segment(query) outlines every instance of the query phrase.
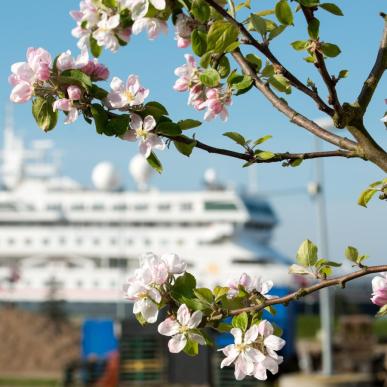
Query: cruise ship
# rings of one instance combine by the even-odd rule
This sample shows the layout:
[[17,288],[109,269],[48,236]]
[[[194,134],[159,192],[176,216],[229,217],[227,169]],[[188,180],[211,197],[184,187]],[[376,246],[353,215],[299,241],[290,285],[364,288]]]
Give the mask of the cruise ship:
[[128,191],[121,182],[115,167],[107,161],[100,162],[92,172],[93,188],[83,186],[69,177],[61,175],[56,151],[52,140],[38,140],[26,145],[9,120],[4,129],[4,140],[1,155],[0,224],[0,302],[40,303],[50,297],[54,283],[59,298],[71,303],[100,303],[115,304],[124,301],[122,287],[127,277],[138,265],[138,257],[149,250],[158,254],[176,252],[188,262],[189,270],[197,276],[201,285],[210,287],[246,272],[272,280],[280,287],[290,287],[292,279],[288,274],[289,260],[269,245],[278,218],[268,202],[256,194],[243,193],[221,186],[212,170],[206,171],[205,186],[202,191],[176,192],[163,192],[150,186],[151,171],[145,159],[139,154],[129,162],[129,171],[137,186],[137,191]]

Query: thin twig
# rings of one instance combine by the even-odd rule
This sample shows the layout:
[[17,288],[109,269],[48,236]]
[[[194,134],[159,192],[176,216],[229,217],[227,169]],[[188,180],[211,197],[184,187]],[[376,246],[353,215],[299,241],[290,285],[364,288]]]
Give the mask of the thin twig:
[[316,284],[306,288],[302,288],[294,292],[282,297],[270,299],[267,299],[261,304],[243,308],[238,309],[230,311],[228,315],[235,315],[244,312],[248,312],[259,311],[270,305],[286,304],[293,301],[327,287],[338,285],[344,287],[346,283],[353,280],[364,276],[370,274],[374,273],[387,272],[387,265],[380,265],[378,266],[374,266],[366,267],[358,271],[328,280],[323,280]]
[[245,42],[253,46],[268,58],[272,63],[276,69],[276,71],[282,74],[293,86],[313,99],[316,103],[319,109],[332,117],[335,111],[327,105],[320,97],[317,92],[309,88],[290,72],[274,55],[266,44],[259,43],[244,26],[243,24],[239,22],[234,18],[224,9],[213,0],[205,0],[208,4],[219,12],[222,16],[228,20],[238,28],[245,39]]

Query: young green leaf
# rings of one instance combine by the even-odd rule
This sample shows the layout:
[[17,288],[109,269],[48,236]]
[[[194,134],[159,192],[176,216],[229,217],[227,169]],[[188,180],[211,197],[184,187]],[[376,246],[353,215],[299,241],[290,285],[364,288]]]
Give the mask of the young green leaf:
[[267,151],[258,151],[260,152],[256,152],[255,155],[256,156],[261,160],[265,160],[265,161],[273,158],[274,156],[275,158],[275,154],[271,152]]
[[318,19],[314,18],[308,23],[308,33],[311,39],[317,40],[319,36],[319,29],[320,23]]
[[58,111],[53,112],[53,104],[55,100],[51,95],[45,98],[39,96],[34,98],[32,104],[32,113],[35,120],[37,124],[40,128],[46,132],[52,130],[56,126],[58,118]]
[[244,312],[240,314],[233,317],[232,321],[232,325],[234,328],[238,328],[242,330],[244,333],[247,329],[248,323],[248,316],[246,312]]
[[156,130],[158,134],[160,134],[170,136],[175,136],[181,134],[182,131],[179,125],[175,123],[171,122],[161,122],[156,126]]
[[244,146],[246,143],[246,141],[244,137],[240,134],[236,132],[226,132],[222,134],[231,139],[237,143],[238,144],[242,146]]
[[262,61],[259,57],[254,54],[247,54],[246,57],[246,59],[250,65],[254,70],[257,73],[261,69],[262,65]]
[[263,143],[272,138],[272,136],[271,135],[268,135],[264,136],[254,141],[252,145],[253,148],[258,145]]
[[187,341],[186,345],[183,350],[184,352],[185,353],[190,356],[194,356],[198,355],[199,351],[198,344],[197,342],[188,338]]
[[212,51],[216,53],[224,53],[227,47],[231,44],[237,40],[239,33],[239,29],[234,25],[229,22],[222,20],[216,20],[211,26],[208,32],[207,39],[207,50]]
[[336,4],[330,3],[321,3],[323,4],[319,4],[319,7],[335,15],[339,16],[343,16],[343,12],[341,10]]
[[207,288],[196,288],[198,289],[194,289],[194,293],[198,299],[205,303],[212,304],[214,300],[214,298],[213,294],[211,290]]
[[218,72],[214,69],[211,68],[207,69],[199,76],[200,80],[205,86],[210,87],[215,87],[219,85],[220,81],[220,76]]
[[329,43],[322,43],[321,46],[321,50],[325,56],[326,55],[328,57],[334,57],[338,56],[341,52],[340,48],[337,45]]
[[191,12],[195,19],[202,23],[206,23],[208,20],[210,16],[210,8],[208,4],[205,1],[201,0],[194,0],[192,1]]
[[305,50],[307,47],[309,43],[308,41],[300,40],[299,40],[291,43],[291,45],[295,50],[300,51]]
[[275,38],[281,34],[286,28],[288,26],[284,25],[280,25],[271,30],[269,34],[268,39],[271,40]]
[[292,264],[289,269],[289,274],[306,275],[314,275],[313,273],[303,266],[296,264]]
[[287,0],[282,0],[278,1],[275,7],[275,12],[277,19],[282,23],[280,24],[288,25],[292,25],[293,23],[293,14]]
[[355,263],[357,262],[359,255],[358,251],[355,247],[351,246],[348,246],[345,250],[345,255],[347,259]]
[[183,137],[191,141],[187,142],[182,142],[175,140],[174,143],[175,146],[178,151],[184,155],[188,157],[190,156],[193,150],[196,145],[196,140],[190,138],[183,135],[179,137]]
[[160,161],[154,153],[155,152],[151,152],[150,156],[147,159],[149,165],[160,174],[162,173],[163,169],[162,165]]
[[265,20],[261,17],[254,14],[251,14],[249,19],[255,31],[256,31],[262,35],[265,35],[266,31],[266,24]]
[[205,32],[196,29],[192,32],[191,37],[192,49],[195,54],[200,57],[207,51],[207,36]]
[[105,132],[108,120],[108,116],[105,110],[101,105],[97,104],[92,104],[90,108],[92,116],[93,116],[96,128],[96,130],[98,134],[102,134]]
[[103,48],[103,47],[98,45],[97,41],[90,34],[89,44],[90,42],[90,50],[92,54],[95,58],[97,58],[101,55]]
[[296,259],[298,263],[299,264],[306,267],[314,266],[317,261],[317,252],[318,250],[316,245],[311,242],[310,240],[307,240],[303,241],[297,252]]
[[293,167],[297,167],[302,164],[303,160],[304,159],[299,158],[297,159],[291,160],[289,163],[290,166]]
[[358,204],[364,207],[367,207],[368,202],[370,201],[377,191],[376,189],[367,189],[363,191],[358,199]]
[[199,126],[202,124],[201,121],[196,120],[192,119],[184,119],[186,120],[181,120],[177,122],[181,130],[186,130],[194,128]]
[[129,124],[129,116],[128,114],[125,114],[111,118],[108,122],[106,126],[105,134],[110,135],[121,136],[128,130]]

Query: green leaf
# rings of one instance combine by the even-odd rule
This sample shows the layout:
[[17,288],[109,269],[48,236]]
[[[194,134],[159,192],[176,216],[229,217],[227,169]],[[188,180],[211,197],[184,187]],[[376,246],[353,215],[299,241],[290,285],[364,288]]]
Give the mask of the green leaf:
[[281,34],[286,28],[288,26],[284,25],[280,25],[271,30],[269,34],[268,39],[271,40],[275,38]]
[[292,264],[294,265],[291,265],[288,272],[290,273],[288,274],[306,275],[314,275],[313,273],[303,266],[296,264]]
[[187,341],[186,345],[183,350],[184,352],[185,353],[190,356],[194,356],[198,355],[199,351],[198,344],[197,342],[188,338]]
[[168,115],[168,112],[166,108],[160,103],[156,101],[151,101],[144,105],[144,107],[145,109],[152,108],[159,110],[159,111],[161,114],[162,115]]
[[329,43],[322,43],[321,46],[321,50],[325,56],[326,55],[328,57],[334,57],[338,56],[341,52],[340,48],[337,45]]
[[102,88],[101,88],[94,84],[92,84],[92,86],[90,90],[90,95],[94,98],[101,100],[103,100],[107,97],[108,93],[108,91],[107,91]]
[[248,54],[247,56],[246,54],[246,59],[255,72],[258,73],[262,66],[262,61],[259,57],[254,54]]
[[237,27],[229,22],[222,20],[216,20],[210,27],[207,38],[207,49],[214,52],[219,53],[223,53],[229,45],[236,41],[239,33],[239,31]]
[[160,161],[154,153],[155,152],[151,152],[150,156],[147,159],[149,165],[155,170],[159,173],[160,173],[164,170],[163,169],[162,165]]
[[136,313],[135,316],[137,320],[142,326],[146,325],[147,322],[146,321],[142,315],[141,313]]
[[237,95],[242,94],[240,93],[246,90],[247,90],[251,87],[253,82],[252,78],[248,75],[236,75],[229,80],[229,82],[232,86],[232,88],[238,90],[238,91]]
[[193,0],[192,3],[191,8],[191,12],[195,19],[202,23],[206,23],[208,20],[210,16],[210,8],[206,2],[202,0]]
[[198,310],[202,311],[210,309],[208,303],[204,303],[197,298],[191,298],[183,297],[185,296],[180,297],[176,295],[176,296],[179,301],[180,302],[186,304],[188,308],[195,311]]
[[203,302],[207,303],[211,305],[213,303],[214,299],[214,298],[213,294],[211,290],[207,288],[198,288],[194,290],[194,294],[198,297],[197,298]]
[[248,316],[246,312],[244,312],[240,314],[233,317],[232,321],[232,325],[234,328],[238,328],[242,330],[244,333],[247,329],[248,325]]
[[361,255],[363,256],[359,256],[356,262],[358,265],[361,265],[363,261],[364,260],[368,258],[368,255]]
[[261,17],[257,15],[253,14],[251,14],[249,19],[255,31],[256,31],[262,35],[265,35],[266,33],[266,24],[265,20]]
[[298,40],[293,42],[292,41],[291,45],[295,50],[300,51],[305,50],[310,42],[303,40]]
[[359,255],[358,251],[355,247],[351,246],[348,246],[345,250],[345,255],[347,259],[355,263],[357,262]]
[[228,293],[229,289],[228,287],[222,287],[218,286],[214,289],[213,293],[215,297],[215,301],[217,301],[222,297]]
[[194,128],[199,126],[203,123],[202,122],[197,120],[191,119],[184,119],[186,120],[181,120],[177,122],[181,130],[186,130]]
[[330,3],[323,3],[319,5],[319,7],[335,15],[339,16],[343,16],[343,12],[341,10],[336,4]]
[[383,306],[379,309],[379,310],[376,315],[376,317],[383,317],[387,315],[387,304]]
[[70,85],[74,84],[82,87],[88,90],[92,88],[92,82],[89,76],[82,72],[81,70],[77,69],[70,69],[62,72],[59,81],[62,84],[70,84]]
[[290,166],[293,167],[297,167],[302,164],[303,160],[304,159],[299,158],[297,159],[291,160],[289,163]]
[[99,104],[92,104],[90,110],[95,122],[96,130],[98,134],[102,134],[105,132],[108,121],[108,116],[106,112],[103,107]]
[[319,0],[298,0],[300,4],[306,7],[313,7],[319,5]]
[[311,242],[310,240],[307,240],[303,241],[297,252],[296,259],[298,264],[299,264],[306,267],[313,266],[317,261],[317,252],[318,250],[316,245]]
[[258,145],[263,143],[272,138],[272,135],[267,135],[265,136],[264,136],[254,141],[252,145],[253,148]]
[[260,151],[256,153],[255,152],[255,157],[256,156],[261,160],[267,160],[271,159],[276,156],[275,155],[274,153],[267,151]]
[[269,83],[279,91],[288,94],[292,93],[291,92],[291,87],[289,81],[281,74],[274,74],[273,76],[269,78]]
[[191,37],[192,49],[195,54],[200,57],[207,51],[207,36],[205,32],[196,29],[192,32]]
[[207,69],[199,76],[200,80],[205,86],[210,87],[215,87],[219,85],[220,81],[220,76],[218,72],[214,69],[211,68]]
[[158,134],[160,134],[170,136],[175,136],[181,134],[181,129],[179,125],[175,123],[171,122],[161,122],[156,126],[156,130]]
[[275,13],[277,18],[280,22],[281,24],[288,25],[292,25],[293,23],[293,14],[291,9],[287,1],[288,0],[281,0],[276,4],[275,9]]
[[218,331],[222,333],[226,333],[230,331],[232,327],[232,325],[222,322],[220,323],[214,328]]
[[367,207],[368,202],[370,201],[377,191],[376,189],[367,189],[363,191],[358,199],[358,204],[364,207]]
[[204,68],[207,68],[211,62],[212,54],[211,52],[208,52],[203,55],[202,56],[200,60],[200,66]]
[[266,63],[265,67],[262,70],[261,75],[264,77],[272,77],[270,76],[274,75],[274,67],[270,63]]
[[236,132],[227,132],[223,133],[223,135],[231,139],[238,144],[242,146],[244,146],[246,143],[246,141],[244,137],[240,134]]
[[117,116],[110,119],[107,124],[105,134],[115,135],[117,136],[121,136],[128,130],[129,124],[129,115],[127,114],[122,114],[124,115]]
[[194,294],[193,290],[194,290],[196,286],[196,282],[195,277],[191,274],[187,272],[184,273],[184,274],[178,277],[177,278],[174,284],[171,289],[171,290],[174,295],[187,297],[188,298],[193,298]]
[[320,22],[318,19],[314,18],[308,23],[308,33],[311,39],[317,40],[319,36],[319,32]]
[[55,128],[58,118],[58,111],[53,112],[53,104],[55,100],[51,95],[45,98],[39,96],[34,98],[32,104],[32,113],[35,120],[38,126],[43,130],[47,132]]
[[339,72],[338,79],[346,78],[348,76],[349,72],[348,70],[342,70]]
[[332,267],[341,267],[342,265],[343,264],[332,261],[327,261],[325,264]]
[[102,3],[106,6],[110,8],[113,8],[117,6],[117,4],[116,0],[102,0]]
[[95,58],[97,58],[101,55],[103,48],[103,47],[98,45],[97,41],[90,35],[89,41],[90,43],[90,50],[92,54]]
[[230,71],[230,63],[227,57],[223,55],[218,64],[217,69],[218,72],[221,77],[221,78],[225,78],[229,75]]
[[177,150],[184,155],[188,157],[190,156],[193,150],[196,145],[196,140],[190,138],[185,136],[181,136],[191,141],[186,143],[185,142],[181,142],[176,140],[175,139],[174,144]]

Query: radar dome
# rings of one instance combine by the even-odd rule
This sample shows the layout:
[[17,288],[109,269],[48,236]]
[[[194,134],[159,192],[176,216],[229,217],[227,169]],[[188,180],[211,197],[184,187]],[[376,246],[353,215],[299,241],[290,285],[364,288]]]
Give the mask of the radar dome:
[[210,168],[204,172],[204,180],[206,184],[211,185],[215,184],[217,181],[217,174],[215,170],[216,169]]
[[116,169],[112,163],[105,161],[100,163],[95,166],[92,172],[92,180],[94,185],[96,189],[103,191],[110,191],[118,189],[120,186],[120,180],[119,175]]
[[136,154],[131,160],[128,167],[129,171],[137,186],[138,190],[146,190],[148,187],[148,182],[150,178],[153,171],[149,165],[145,157],[141,154]]

